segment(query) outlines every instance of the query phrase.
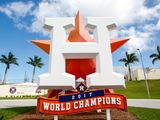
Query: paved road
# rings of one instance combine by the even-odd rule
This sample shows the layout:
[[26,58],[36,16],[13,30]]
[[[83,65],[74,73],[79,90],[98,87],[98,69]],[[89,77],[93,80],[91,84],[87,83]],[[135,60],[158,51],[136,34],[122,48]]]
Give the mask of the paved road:
[[[157,99],[128,99],[127,102],[128,102],[128,106],[138,107],[151,108],[160,109],[160,98],[159,100]],[[37,102],[36,100],[32,99],[26,99],[22,100],[0,100],[0,108],[10,108],[15,107],[30,106],[36,106]]]
[[0,100],[0,108],[8,108],[17,107],[30,106],[36,106],[37,102],[37,100],[35,99],[23,99],[19,100],[20,99],[16,100]]

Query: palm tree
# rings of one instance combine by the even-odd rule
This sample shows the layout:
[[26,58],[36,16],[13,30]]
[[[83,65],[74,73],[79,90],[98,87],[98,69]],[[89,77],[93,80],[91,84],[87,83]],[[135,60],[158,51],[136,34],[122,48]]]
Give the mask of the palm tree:
[[41,68],[43,68],[41,67],[45,64],[42,63],[42,58],[37,56],[34,56],[33,60],[30,56],[29,59],[29,60],[30,61],[26,62],[34,67],[33,69],[32,80],[32,84],[34,81],[34,79],[36,67]]
[[152,60],[153,65],[157,60],[160,60],[160,46],[157,46],[157,53],[154,53],[150,55],[150,58],[154,58]]
[[1,55],[0,62],[6,64],[6,67],[3,79],[2,84],[5,84],[6,82],[6,78],[8,69],[10,68],[10,64],[18,65],[17,60],[18,59],[14,56],[16,55],[13,55],[10,51],[8,55],[9,56],[3,55]]
[[127,52],[125,52],[126,58],[123,58],[118,61],[123,62],[124,62],[126,67],[128,66],[129,76],[130,76],[130,80],[132,80],[131,73],[131,68],[130,64],[135,63],[133,62],[138,62],[138,59],[136,55],[134,54],[136,53],[130,53],[130,54]]

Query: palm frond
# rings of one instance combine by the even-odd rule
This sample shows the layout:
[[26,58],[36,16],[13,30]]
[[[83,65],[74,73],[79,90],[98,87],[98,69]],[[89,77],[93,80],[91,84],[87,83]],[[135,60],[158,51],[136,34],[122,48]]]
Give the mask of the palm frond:
[[125,67],[129,66],[128,65],[128,63],[125,63]]
[[159,57],[160,55],[160,46],[157,46],[157,50]]
[[7,56],[5,55],[1,55],[0,62],[4,63],[5,65],[6,63],[8,70],[10,68],[10,64],[13,64],[18,65],[17,60],[18,59],[14,56],[16,55],[13,55],[10,51]]
[[152,64],[154,64],[158,59],[159,58],[155,58],[152,60]]
[[129,66],[127,65],[131,63],[138,62],[139,61],[136,55],[134,54],[136,53],[130,53],[130,54],[127,52],[125,52],[126,58],[123,58],[118,61],[126,63],[125,64],[125,66]]
[[150,55],[150,58],[154,58],[152,60],[153,65],[155,62],[155,61],[160,60],[160,47],[158,45],[157,48],[157,53],[154,53]]
[[45,64],[41,63],[42,59],[41,57],[35,56],[34,57],[34,58],[29,57],[29,61],[27,63],[35,67],[38,67],[40,68]]
[[126,58],[123,58],[118,61],[122,62],[128,62]]
[[1,55],[2,59],[6,59],[8,58],[4,55]]
[[159,55],[155,53],[154,53],[150,55],[150,58],[155,58],[153,57],[157,58]]

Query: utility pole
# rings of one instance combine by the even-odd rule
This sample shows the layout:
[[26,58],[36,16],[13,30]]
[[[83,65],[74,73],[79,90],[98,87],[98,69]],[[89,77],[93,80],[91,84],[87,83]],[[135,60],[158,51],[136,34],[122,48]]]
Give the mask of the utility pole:
[[147,78],[145,72],[143,60],[142,55],[140,49],[137,49],[140,55],[142,67],[143,68],[143,72],[145,80],[147,92],[148,98],[150,98],[150,92]]
[[25,70],[24,81],[24,83],[28,82],[27,73]]
[[2,80],[1,75],[0,73],[0,84],[2,84]]

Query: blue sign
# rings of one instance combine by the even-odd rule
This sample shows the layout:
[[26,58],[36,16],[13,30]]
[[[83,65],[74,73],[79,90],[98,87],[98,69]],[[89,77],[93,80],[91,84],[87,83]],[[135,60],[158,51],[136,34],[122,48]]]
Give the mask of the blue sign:
[[75,100],[79,100],[89,98],[101,96],[104,96],[104,90],[97,90],[95,91],[90,91],[82,93],[77,94],[73,94],[69,95],[59,96],[59,102],[67,102]]
[[77,86],[76,90],[77,88],[77,92],[78,91],[81,93],[85,92],[87,90],[87,86],[86,88],[85,84],[81,83]]
[[11,87],[9,90],[10,93],[13,94],[16,92],[16,87]]

